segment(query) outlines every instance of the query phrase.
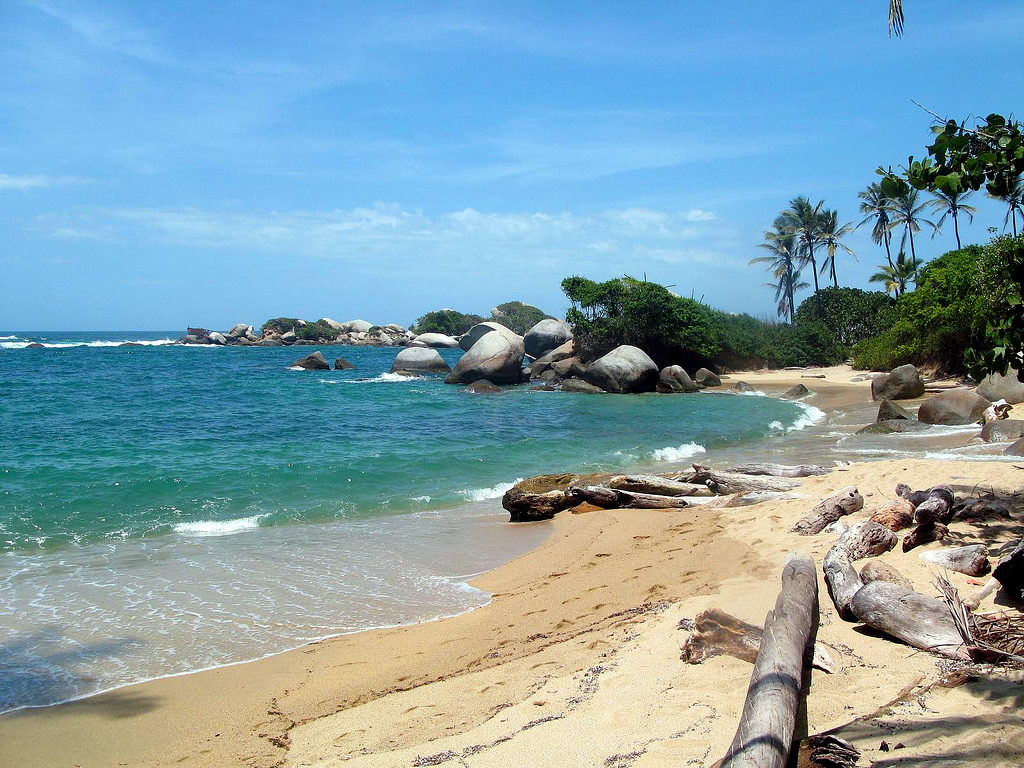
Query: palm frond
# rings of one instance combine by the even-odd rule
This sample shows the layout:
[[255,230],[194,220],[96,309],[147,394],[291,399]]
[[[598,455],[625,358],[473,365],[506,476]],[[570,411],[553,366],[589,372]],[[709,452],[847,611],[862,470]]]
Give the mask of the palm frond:
[[889,36],[891,37],[894,33],[898,37],[902,36],[904,27],[904,15],[901,0],[890,0],[889,17]]

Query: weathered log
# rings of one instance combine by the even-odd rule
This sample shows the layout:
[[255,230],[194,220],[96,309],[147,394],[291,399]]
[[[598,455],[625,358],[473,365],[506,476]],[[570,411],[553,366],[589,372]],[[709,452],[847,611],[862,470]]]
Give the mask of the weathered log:
[[817,581],[814,560],[806,554],[790,554],[782,576],[782,586],[774,609],[767,617],[761,645],[754,666],[739,725],[731,745],[721,763],[724,768],[781,768],[786,765],[791,748],[802,681],[803,659],[817,611]]
[[555,490],[544,493],[529,493],[513,488],[505,493],[502,500],[502,505],[510,514],[510,522],[529,522],[549,519],[559,512],[570,506],[572,502],[563,491]]
[[993,578],[997,579],[1007,593],[1015,599],[1020,599],[1024,588],[1024,537],[1010,553],[1000,558],[992,573]]
[[862,582],[866,584],[876,581],[885,581],[902,587],[912,591],[913,587],[910,581],[901,573],[895,568],[889,564],[878,560],[870,560],[860,569],[860,577]]
[[962,648],[962,640],[945,602],[884,581],[875,581],[863,586],[854,596],[851,606],[854,615],[862,622],[913,647],[934,652],[952,658],[969,658]]
[[898,542],[898,538],[891,530],[876,522],[868,520],[856,523],[841,535],[836,545],[845,549],[851,561],[854,561],[883,554],[893,549]]
[[849,556],[845,549],[837,545],[831,548],[824,558],[822,567],[828,592],[839,615],[843,619],[849,621],[856,620],[850,606],[855,595],[864,585],[862,579],[855,569]]
[[917,526],[910,530],[903,540],[902,547],[903,552],[908,552],[917,547],[935,541],[942,541],[948,532],[947,526],[941,523],[925,523]]
[[887,503],[872,514],[869,519],[879,523],[894,532],[908,528],[913,524],[914,516],[914,505],[904,498],[898,498]]
[[995,499],[981,498],[983,499],[966,499],[961,502],[955,502],[954,507],[955,511],[954,518],[958,520],[974,521],[994,518],[1009,519],[1010,515],[1008,508],[1003,502]]
[[711,496],[715,494],[704,484],[680,482],[656,475],[619,475],[610,479],[607,484],[612,489],[664,496]]
[[976,577],[988,574],[991,570],[991,565],[987,556],[986,548],[983,544],[974,545],[928,551],[920,553],[919,557],[924,560],[938,565],[943,568]]
[[692,479],[687,482],[703,483],[716,493],[726,495],[737,493],[760,492],[778,492],[792,490],[801,484],[792,480],[717,471],[704,466],[695,464]]
[[802,535],[810,535],[818,533],[828,525],[834,522],[843,516],[859,510],[863,507],[863,498],[856,487],[848,486],[824,499],[794,525],[792,531]]
[[913,491],[906,483],[900,483],[895,487],[895,491],[898,496],[907,500],[916,508],[920,504],[927,499],[928,491],[924,490]]
[[577,487],[573,486],[568,490],[567,495],[578,503],[584,501],[605,508],[637,508],[652,509],[679,508],[687,506],[686,500],[682,497],[675,497],[638,493],[622,490],[593,486]]
[[981,601],[997,590],[1001,583],[993,575],[987,581],[976,593],[963,601],[968,610],[973,611],[979,607]]
[[919,504],[915,510],[914,517],[915,523],[924,524],[935,522],[946,524],[951,520],[953,513],[954,496],[952,490],[947,485],[940,485],[929,489],[927,499]]
[[726,468],[726,472],[749,475],[764,475],[777,477],[798,478],[828,474],[832,469],[817,465],[786,465],[771,463],[747,463],[749,464],[734,465]]

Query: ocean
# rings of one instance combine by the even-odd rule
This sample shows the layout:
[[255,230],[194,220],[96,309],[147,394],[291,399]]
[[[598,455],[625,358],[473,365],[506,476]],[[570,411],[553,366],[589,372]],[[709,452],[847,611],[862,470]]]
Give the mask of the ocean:
[[[353,370],[313,372],[290,369],[290,363],[315,348],[229,348],[171,345],[178,333],[0,333],[0,711],[52,704],[138,681],[259,658],[332,635],[453,615],[487,603],[489,596],[469,586],[467,580],[540,544],[550,524],[510,525],[499,498],[517,479],[549,472],[670,468],[709,453],[739,456],[822,421],[824,414],[808,405],[773,398],[722,394],[605,396],[534,391],[524,384],[497,395],[471,395],[436,378],[407,379],[388,374],[396,348],[321,347],[328,360],[343,356],[356,366]],[[441,350],[451,365],[462,351]]]

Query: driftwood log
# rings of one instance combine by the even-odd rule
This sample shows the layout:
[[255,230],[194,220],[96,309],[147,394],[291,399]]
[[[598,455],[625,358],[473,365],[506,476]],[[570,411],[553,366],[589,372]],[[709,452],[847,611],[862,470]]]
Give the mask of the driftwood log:
[[823,559],[823,572],[829,594],[841,618],[850,622],[856,619],[850,607],[854,597],[865,583],[853,565],[854,561],[888,552],[896,546],[897,538],[894,533],[878,523],[869,520],[859,522],[842,534]]
[[741,493],[759,492],[764,493],[789,491],[799,486],[799,482],[785,479],[717,471],[701,465],[694,464],[692,473],[683,473],[675,478],[684,481],[704,484],[717,494],[726,495]]
[[933,522],[928,523],[915,526],[903,539],[902,550],[908,552],[917,547],[935,541],[942,541],[948,533],[948,527],[941,523]]
[[829,468],[816,465],[786,465],[770,463],[749,463],[727,467],[725,471],[732,473],[748,475],[764,475],[777,477],[796,478],[823,475],[831,472]]
[[639,493],[596,486],[586,486],[584,487],[570,487],[566,494],[576,502],[585,502],[608,509],[631,508],[654,509],[679,508],[687,506],[686,500],[682,497],[674,497]]
[[895,584],[909,590],[913,590],[912,583],[895,568],[887,563],[877,560],[870,560],[860,569],[860,576],[863,583],[866,584],[876,581],[884,581]]
[[544,493],[534,493],[526,492],[513,488],[505,493],[502,500],[502,505],[510,514],[510,522],[529,522],[549,519],[559,512],[570,506],[572,502],[563,491],[555,490]]
[[792,531],[802,535],[810,535],[819,533],[827,526],[836,521],[841,517],[860,510],[863,506],[863,498],[856,487],[848,486],[824,499],[794,525]]
[[869,519],[881,524],[895,532],[906,529],[913,525],[915,508],[909,501],[903,498],[898,498],[887,503],[872,513]]
[[907,500],[916,508],[920,504],[927,499],[928,491],[924,490],[913,491],[906,483],[900,483],[895,487],[895,491],[898,496]]
[[781,768],[786,765],[791,750],[802,681],[804,655],[817,614],[817,581],[814,561],[809,555],[790,554],[783,572],[781,589],[774,608],[767,616],[761,644],[754,666],[739,725],[731,745],[721,763],[722,768]]
[[656,475],[619,475],[610,479],[607,484],[611,489],[661,496],[712,496],[713,492],[703,483],[686,483]]
[[875,581],[863,586],[853,597],[851,609],[858,620],[913,647],[934,652],[952,658],[968,658],[962,647],[962,640],[946,604],[941,600],[883,581]]
[[987,551],[985,546],[981,544],[922,552],[919,557],[924,560],[935,564],[945,569],[959,572],[974,577],[986,575],[991,571],[991,565],[987,556]]
[[926,524],[936,522],[946,524],[952,519],[954,499],[952,491],[948,486],[940,485],[929,489],[927,498],[915,508],[914,519],[917,524]]

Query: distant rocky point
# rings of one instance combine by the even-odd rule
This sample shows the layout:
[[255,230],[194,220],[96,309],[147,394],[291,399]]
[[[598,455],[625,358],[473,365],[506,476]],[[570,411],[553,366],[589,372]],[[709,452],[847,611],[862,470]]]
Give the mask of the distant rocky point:
[[358,346],[407,346],[417,337],[401,325],[393,324],[379,326],[360,319],[338,322],[329,318],[322,318],[316,321],[309,321],[297,318],[275,318],[266,322],[258,331],[251,325],[240,322],[224,333],[198,327],[189,327],[185,336],[178,339],[178,343],[185,344],[232,346],[291,346],[332,344]]

